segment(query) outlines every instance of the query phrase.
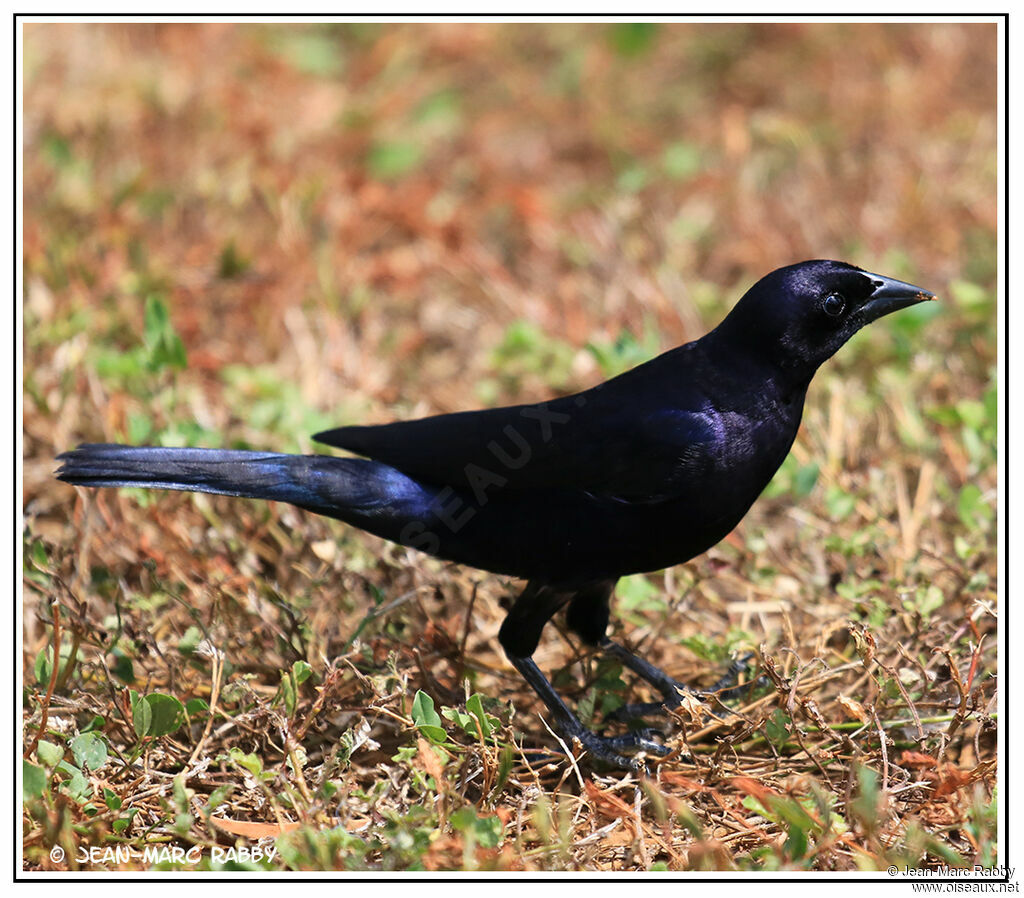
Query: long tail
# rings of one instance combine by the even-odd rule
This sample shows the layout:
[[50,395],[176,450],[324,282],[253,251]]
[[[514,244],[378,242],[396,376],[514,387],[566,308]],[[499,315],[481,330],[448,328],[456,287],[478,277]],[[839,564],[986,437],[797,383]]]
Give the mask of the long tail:
[[510,510],[493,502],[475,504],[475,495],[448,487],[420,482],[383,463],[367,459],[318,455],[291,455],[251,451],[186,448],[137,447],[114,444],[84,444],[57,457],[63,463],[55,474],[60,480],[83,487],[134,487],[191,491],[281,501],[353,524],[374,534],[439,557],[498,572],[519,575],[532,564],[533,549],[508,552],[507,532],[529,532],[537,511],[528,497]]
[[427,490],[398,471],[380,463],[366,460],[318,455],[303,456],[251,451],[186,448],[138,447],[114,444],[84,444],[57,457],[63,464],[56,473],[60,480],[85,487],[136,487],[193,491],[282,501],[346,520],[359,521],[367,511],[379,514],[386,509],[408,511],[431,498]]

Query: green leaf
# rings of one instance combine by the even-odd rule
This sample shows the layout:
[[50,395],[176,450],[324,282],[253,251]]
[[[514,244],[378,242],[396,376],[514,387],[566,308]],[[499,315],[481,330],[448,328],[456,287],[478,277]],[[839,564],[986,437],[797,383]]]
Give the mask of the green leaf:
[[418,166],[422,157],[422,150],[418,145],[408,142],[386,142],[377,144],[370,150],[368,160],[369,169],[373,177],[383,180],[390,180],[399,178]]
[[828,513],[834,521],[841,521],[847,518],[854,510],[856,501],[854,496],[848,493],[834,483],[826,489],[825,502]]
[[703,841],[705,837],[700,819],[690,805],[684,802],[680,802],[676,810],[676,819],[681,826],[690,833],[694,840],[699,841]]
[[126,815],[117,819],[112,822],[112,828],[115,834],[122,835],[126,832],[135,816],[138,812],[139,808],[132,808],[127,811]]
[[136,735],[140,740],[146,736],[149,732],[152,721],[152,711],[148,703],[144,701],[143,697],[133,690],[130,693],[132,713],[132,723]]
[[110,668],[112,673],[122,682],[129,685],[135,681],[133,664],[131,658],[127,655],[119,648],[115,647],[112,651],[112,655],[114,660]]
[[456,708],[452,707],[443,707],[441,713],[442,717],[451,721],[457,725],[468,734],[475,737],[476,733],[475,719],[471,714],[463,712]]
[[635,574],[621,578],[616,587],[616,593],[620,609],[628,611],[664,610],[665,602],[660,589],[656,586],[643,574]]
[[565,342],[550,337],[533,322],[521,319],[511,323],[506,329],[501,342],[495,347],[489,363],[500,375],[500,379],[509,386],[515,387],[524,374],[533,374],[543,377],[549,385],[557,387],[568,380],[576,350]]
[[412,708],[412,716],[414,724],[426,738],[436,743],[443,742],[447,737],[440,718],[436,712],[432,698],[420,689],[414,697]]
[[305,660],[299,660],[293,663],[292,670],[292,674],[297,685],[304,683],[313,673],[311,666]]
[[176,731],[183,721],[185,713],[183,704],[175,697],[159,693],[154,693],[146,696],[146,701],[152,710],[152,716],[149,735],[156,736],[168,735]]
[[234,240],[230,240],[224,246],[219,255],[217,267],[217,276],[223,280],[237,279],[251,268],[251,261],[239,251]]
[[619,175],[617,179],[617,187],[622,191],[628,193],[634,193],[643,189],[650,182],[650,174],[646,168],[640,163],[633,163],[624,169]]
[[992,384],[985,392],[983,396],[983,401],[987,421],[993,425],[995,425],[998,419],[998,399],[997,384]]
[[40,797],[45,793],[48,781],[47,773],[43,768],[23,759],[23,800]]
[[780,709],[776,709],[766,722],[765,727],[765,733],[768,739],[777,747],[784,745],[790,738],[791,719]]
[[191,718],[198,714],[204,713],[209,711],[209,706],[207,702],[200,698],[194,698],[185,703],[185,711],[189,718]]
[[130,443],[137,444],[144,443],[150,436],[153,430],[153,426],[152,419],[146,413],[137,413],[133,412],[128,414],[127,419],[127,429],[128,439]]
[[103,787],[103,793],[104,801],[107,807],[112,810],[119,810],[122,806],[123,803],[121,799],[117,794],[107,787]]
[[653,320],[647,319],[645,323],[643,337],[639,339],[630,331],[623,328],[612,343],[600,341],[587,343],[586,349],[597,361],[605,378],[609,379],[655,357],[660,347],[660,337]]
[[595,710],[597,698],[597,689],[590,688],[582,697],[577,700],[576,707],[577,716],[584,722],[592,722],[595,718]]
[[966,527],[973,530],[978,528],[993,518],[994,513],[989,503],[984,500],[982,491],[975,483],[968,483],[961,490],[958,497],[957,508],[959,517]]
[[820,828],[799,801],[786,796],[774,796],[769,799],[774,818],[806,831],[816,831]]
[[797,859],[803,858],[806,854],[808,849],[808,840],[806,830],[800,826],[792,825],[789,830],[787,837],[784,844],[785,849],[790,858]]
[[41,569],[48,567],[48,559],[45,546],[40,538],[32,541],[30,555],[32,563],[38,568]]
[[430,125],[436,129],[446,131],[453,128],[458,122],[460,118],[460,96],[455,90],[445,89],[436,92],[423,100],[417,107],[412,118],[417,125]]
[[54,768],[63,760],[64,754],[64,748],[44,740],[40,740],[37,746],[36,752],[38,760],[47,768]]
[[612,25],[610,30],[612,45],[618,54],[625,57],[638,57],[649,51],[657,34],[659,27],[657,23],[639,22],[632,23],[619,23]]
[[157,294],[149,294],[146,298],[144,313],[144,343],[148,352],[147,366],[150,371],[156,372],[168,367],[185,368],[188,363],[183,343],[173,327],[166,304]]
[[904,600],[904,607],[912,611],[916,610],[926,621],[933,613],[945,604],[945,597],[941,589],[934,584],[918,586],[911,599]]
[[178,649],[182,654],[189,655],[194,654],[203,637],[202,629],[194,625],[189,627],[178,642]]
[[716,663],[728,660],[729,655],[728,648],[716,639],[703,632],[696,632],[691,636],[680,639],[681,644],[703,660]]
[[165,303],[158,296],[150,294],[146,299],[144,310],[144,339],[147,344],[153,344],[159,341],[170,327],[170,317]]
[[993,299],[986,289],[977,284],[962,280],[954,280],[949,284],[950,293],[955,303],[965,311],[971,312],[986,311]]
[[[52,647],[48,646],[37,654],[34,664],[34,675],[37,683],[41,686],[48,686],[52,675],[53,667],[53,652]],[[61,667],[65,669],[70,657],[70,644],[61,644]]]
[[286,712],[290,717],[294,714],[297,701],[297,691],[295,683],[291,673],[282,671],[280,675],[280,681],[279,694],[284,704]]
[[61,772],[67,774],[69,778],[62,782],[61,788],[65,790],[73,800],[80,804],[91,798],[91,789],[88,781],[82,771],[65,761],[61,761],[57,768]]
[[499,843],[504,829],[500,819],[496,816],[479,817],[471,806],[464,806],[453,813],[448,820],[455,830],[462,832],[471,837],[474,842],[485,848],[495,848]]
[[185,707],[176,697],[160,693],[154,693],[140,697],[133,690],[131,694],[132,698],[133,726],[138,737],[158,737],[171,734],[180,727],[185,718]]
[[212,812],[227,800],[236,788],[235,784],[228,783],[214,789],[210,794],[206,804],[206,810]]
[[666,147],[662,157],[662,164],[665,171],[669,176],[677,180],[682,180],[691,178],[701,170],[701,154],[699,148],[693,144],[682,142],[675,142]]
[[254,776],[262,778],[263,770],[262,760],[255,753],[245,753],[236,748],[229,749],[229,756],[233,762],[247,771]]
[[492,797],[500,794],[513,768],[515,761],[515,755],[511,745],[507,744],[502,748],[499,758],[498,771],[491,793]]
[[471,828],[476,819],[476,815],[473,809],[468,806],[464,806],[451,814],[449,821],[452,827],[458,831],[464,832]]
[[803,497],[809,495],[816,483],[819,476],[820,470],[819,465],[812,463],[798,467],[793,479],[793,491],[797,497]]
[[187,355],[183,343],[177,334],[168,334],[160,345],[159,352],[154,354],[151,360],[151,365],[159,370],[165,367],[183,369],[187,367]]
[[492,717],[485,712],[483,706],[481,697],[478,693],[474,693],[466,700],[466,708],[472,714],[480,728],[484,739],[490,738],[500,724],[497,718]]
[[298,687],[312,675],[313,671],[309,664],[302,659],[293,663],[291,670],[286,673],[282,672],[279,694],[283,700],[288,714],[294,715],[298,697]]
[[42,156],[54,169],[68,169],[74,161],[74,155],[69,141],[57,134],[51,133],[44,137],[41,142]]
[[73,755],[78,766],[95,772],[105,766],[108,756],[108,752],[106,744],[103,738],[94,732],[86,732],[79,735],[72,740],[70,746]]
[[868,833],[874,832],[881,823],[879,810],[880,802],[880,792],[877,772],[870,768],[862,765],[857,767],[857,777],[859,789],[859,794],[849,803],[849,811],[852,817],[859,820]]
[[339,42],[329,33],[315,29],[290,28],[278,31],[273,42],[278,53],[295,69],[305,74],[324,77],[340,74],[344,65],[344,57]]
[[956,403],[956,410],[961,421],[968,427],[975,429],[979,429],[985,424],[987,416],[987,410],[985,405],[982,401],[973,399],[963,399]]

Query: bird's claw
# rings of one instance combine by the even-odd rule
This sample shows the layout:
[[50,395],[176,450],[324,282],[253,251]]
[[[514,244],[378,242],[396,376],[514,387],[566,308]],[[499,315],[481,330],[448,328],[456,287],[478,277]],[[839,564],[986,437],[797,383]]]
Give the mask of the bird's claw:
[[659,681],[658,686],[664,692],[661,701],[629,703],[611,711],[605,716],[604,721],[630,724],[644,720],[651,715],[663,716],[679,708],[689,699],[701,702],[726,701],[742,697],[755,687],[769,684],[763,676],[743,683],[739,683],[740,676],[751,671],[750,661],[755,657],[754,653],[749,653],[734,660],[730,665],[725,675],[708,689],[698,690],[674,680],[668,683]]
[[661,736],[660,732],[653,728],[647,728],[639,730],[633,730],[623,734],[607,737],[600,737],[611,747],[626,753],[631,754],[642,752],[648,752],[660,756],[664,756],[670,753],[670,749],[658,742],[653,741],[652,736]]
[[742,656],[735,659],[730,665],[725,675],[707,690],[701,697],[714,698],[720,701],[726,701],[743,697],[756,687],[770,685],[766,677],[757,677],[743,683],[738,682],[740,676],[751,671],[750,661],[756,657],[752,651]]
[[591,758],[607,765],[639,772],[649,772],[646,760],[643,756],[647,754],[663,757],[671,753],[671,749],[651,739],[650,735],[654,734],[654,730],[640,730],[609,737],[603,736],[587,731],[577,734],[573,737],[586,751]]

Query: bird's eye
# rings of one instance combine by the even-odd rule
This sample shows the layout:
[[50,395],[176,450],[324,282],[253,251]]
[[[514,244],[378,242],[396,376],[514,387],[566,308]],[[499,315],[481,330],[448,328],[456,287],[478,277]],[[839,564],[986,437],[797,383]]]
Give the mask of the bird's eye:
[[838,317],[843,313],[846,305],[844,297],[837,293],[831,293],[824,298],[823,303],[824,312],[833,317]]

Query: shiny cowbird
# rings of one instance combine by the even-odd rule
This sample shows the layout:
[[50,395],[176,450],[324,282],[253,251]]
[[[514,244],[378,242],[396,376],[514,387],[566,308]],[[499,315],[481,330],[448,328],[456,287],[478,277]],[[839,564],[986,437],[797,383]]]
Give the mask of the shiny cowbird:
[[283,501],[340,520],[428,554],[528,581],[502,624],[498,638],[509,659],[547,705],[562,733],[604,763],[635,768],[643,752],[665,752],[644,730],[606,737],[585,729],[532,659],[544,625],[563,607],[568,627],[585,641],[612,655],[659,690],[666,706],[678,705],[686,687],[606,636],[610,598],[618,577],[682,563],[714,546],[738,524],[784,460],[796,436],[808,386],[817,369],[860,328],[886,314],[935,297],[923,289],[840,262],[816,260],[779,268],[757,282],[712,332],[586,391],[541,403],[450,414],[382,425],[342,427],[315,435],[316,441],[363,456],[291,455],[252,451],[86,444],[61,455],[60,479],[79,486],[165,488]]

